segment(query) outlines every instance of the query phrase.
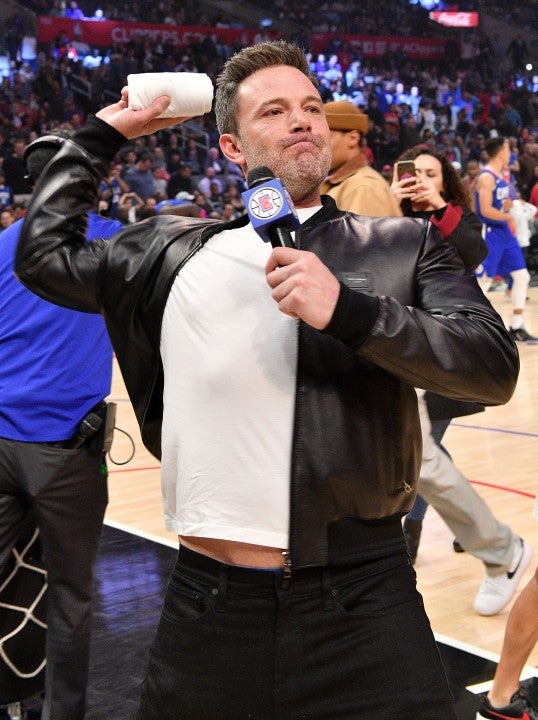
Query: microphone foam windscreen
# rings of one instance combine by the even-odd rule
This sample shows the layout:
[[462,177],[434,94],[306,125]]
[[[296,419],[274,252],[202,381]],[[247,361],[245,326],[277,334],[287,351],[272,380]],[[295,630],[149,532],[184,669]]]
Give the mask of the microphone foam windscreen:
[[255,187],[261,184],[270,180],[275,179],[275,176],[269,168],[265,166],[258,166],[249,171],[247,178],[247,186],[251,188]]

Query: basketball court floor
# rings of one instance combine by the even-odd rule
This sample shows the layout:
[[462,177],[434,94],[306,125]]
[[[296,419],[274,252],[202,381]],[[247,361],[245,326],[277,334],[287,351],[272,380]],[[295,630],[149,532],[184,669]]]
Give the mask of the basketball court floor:
[[[135,445],[134,458],[124,466],[110,464],[110,502],[98,573],[99,598],[92,670],[94,677],[90,697],[93,708],[88,720],[100,720],[99,707],[114,705],[112,717],[121,720],[133,717],[120,709],[135,702],[138,679],[142,676],[147,651],[157,620],[166,576],[174,561],[177,545],[176,537],[163,529],[158,465],[142,446],[119,373],[115,373],[112,395],[118,403],[118,427],[129,434]],[[516,392],[508,404],[476,415],[454,420],[446,435],[446,445],[456,464],[490,506],[495,515],[524,537],[534,549],[535,556],[520,585],[520,590],[531,576],[538,561],[538,522],[532,518],[538,478],[538,346],[520,346],[521,371]],[[459,720],[475,720],[479,694],[489,687],[497,662],[509,608],[494,617],[480,617],[473,611],[472,602],[483,576],[482,564],[467,554],[455,554],[452,549],[452,534],[431,507],[426,517],[416,568],[418,582],[457,704]],[[531,287],[526,314],[528,328],[538,335],[538,287]],[[112,458],[122,463],[131,454],[131,439],[118,432],[112,450]],[[502,291],[487,295],[508,324],[511,304]],[[523,675],[534,685],[532,678],[537,675],[538,653],[536,648]],[[121,676],[125,685],[125,699],[119,702],[118,683]],[[111,678],[106,667],[115,669]]]

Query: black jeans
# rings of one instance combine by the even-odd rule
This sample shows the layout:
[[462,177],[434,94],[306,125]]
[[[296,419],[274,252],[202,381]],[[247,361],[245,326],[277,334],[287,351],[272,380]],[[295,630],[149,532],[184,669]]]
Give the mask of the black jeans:
[[456,720],[452,700],[421,597],[416,589],[415,575],[405,552],[358,566],[295,571],[287,588],[281,572],[230,567],[182,548],[168,587],[158,631],[151,652],[148,673],[143,685],[138,720],[372,720]]
[[53,444],[21,442],[0,438],[0,568],[5,564],[21,530],[25,518],[31,507],[40,534],[48,578],[45,698],[41,720],[83,720],[85,714],[86,692],[88,678],[94,570],[101,534],[104,514],[108,499],[106,468],[100,453],[91,456],[85,447],[73,450],[57,447]]

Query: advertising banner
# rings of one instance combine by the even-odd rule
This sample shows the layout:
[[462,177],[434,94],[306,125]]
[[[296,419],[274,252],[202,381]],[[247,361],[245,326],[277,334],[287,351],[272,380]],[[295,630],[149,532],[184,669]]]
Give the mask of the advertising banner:
[[62,17],[38,16],[38,42],[42,43],[53,42],[62,29],[70,40],[77,34],[83,42],[91,46],[103,47],[118,43],[122,45],[127,44],[134,36],[141,36],[157,43],[164,43],[169,42],[176,47],[186,46],[193,42],[201,42],[208,34],[228,45],[237,44],[245,46],[251,44],[258,31],[254,30],[225,28],[215,28],[207,26],[184,26],[164,25],[104,20],[74,20]]
[[429,12],[430,19],[442,25],[450,27],[467,28],[478,27],[479,23],[479,13],[475,12],[440,11]]
[[[127,44],[134,36],[141,36],[157,43],[170,43],[175,47],[184,47],[193,42],[201,42],[208,34],[216,40],[227,45],[247,46],[252,43],[260,31],[255,29],[217,28],[206,26],[177,26],[103,20],[73,20],[68,18],[41,16],[38,19],[38,41],[42,43],[53,42],[62,29],[71,40],[76,33],[81,40],[91,46],[105,47],[114,43]],[[443,57],[446,40],[441,38],[418,37],[343,35],[340,39],[349,46],[349,52],[359,51],[361,56],[366,59],[382,58],[388,53],[400,51],[411,59],[424,60],[437,60]],[[329,33],[313,33],[311,40],[313,53],[324,52],[329,43],[334,39],[334,35]]]

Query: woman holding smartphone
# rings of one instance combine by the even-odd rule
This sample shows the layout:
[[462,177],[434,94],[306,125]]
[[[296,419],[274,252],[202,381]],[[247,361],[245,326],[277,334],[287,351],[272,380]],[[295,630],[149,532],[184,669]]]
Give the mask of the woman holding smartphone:
[[439,229],[444,240],[448,240],[455,246],[467,269],[474,270],[487,255],[487,247],[482,237],[482,223],[472,209],[472,197],[458,173],[443,153],[424,145],[418,145],[405,151],[398,159],[394,167],[391,190],[401,207],[404,216],[418,217],[430,220]]
[[[484,411],[484,406],[448,399],[431,392],[417,391],[422,431],[423,455],[417,500],[404,521],[403,528],[410,558],[414,562],[417,553],[423,519],[429,502],[455,534],[458,542],[454,549],[464,549],[485,563],[486,575],[474,600],[474,610],[483,615],[496,615],[511,599],[517,587],[522,568],[528,565],[526,545],[510,528],[496,519],[487,505],[457,468],[440,443],[452,418]],[[487,255],[487,247],[482,237],[482,223],[473,211],[470,192],[446,156],[428,146],[420,145],[405,151],[395,164],[391,191],[399,202],[404,215],[427,219],[437,226],[443,240],[453,244],[469,272],[473,271]]]

